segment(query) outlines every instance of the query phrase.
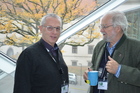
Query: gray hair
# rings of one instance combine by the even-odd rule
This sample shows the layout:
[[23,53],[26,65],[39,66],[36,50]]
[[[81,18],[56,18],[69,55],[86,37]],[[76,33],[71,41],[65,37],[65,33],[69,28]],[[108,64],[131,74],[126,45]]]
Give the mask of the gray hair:
[[61,27],[62,25],[62,20],[58,15],[51,13],[49,14],[48,14],[42,17],[40,24],[40,25],[44,25],[46,23],[46,19],[49,17],[57,18],[60,22]]
[[123,32],[127,30],[128,24],[127,18],[126,17],[124,13],[120,11],[110,11],[106,14],[109,15],[107,14],[112,15],[112,25],[113,23],[114,27],[119,26],[121,26],[121,27],[123,31]]

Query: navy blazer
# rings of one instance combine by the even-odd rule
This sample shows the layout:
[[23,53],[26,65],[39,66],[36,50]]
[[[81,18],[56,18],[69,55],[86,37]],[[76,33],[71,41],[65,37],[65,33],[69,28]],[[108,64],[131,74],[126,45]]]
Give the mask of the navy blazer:
[[[68,69],[64,61],[61,53],[59,49],[58,52],[58,59],[56,63],[52,58],[49,53],[44,46],[41,41],[38,41],[38,42],[27,48],[22,52],[17,61],[15,76],[14,93],[61,93],[61,86],[62,86],[64,79],[67,84],[68,84]],[[60,69],[57,63],[59,63],[61,68],[62,68],[64,72],[65,73],[61,74],[59,69]]]

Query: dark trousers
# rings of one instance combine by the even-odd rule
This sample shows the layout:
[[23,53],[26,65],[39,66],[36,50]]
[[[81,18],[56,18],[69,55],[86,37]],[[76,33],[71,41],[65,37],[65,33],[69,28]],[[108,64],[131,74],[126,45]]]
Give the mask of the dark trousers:
[[98,90],[98,87],[96,85],[93,90],[94,90],[93,93],[104,93],[104,90]]

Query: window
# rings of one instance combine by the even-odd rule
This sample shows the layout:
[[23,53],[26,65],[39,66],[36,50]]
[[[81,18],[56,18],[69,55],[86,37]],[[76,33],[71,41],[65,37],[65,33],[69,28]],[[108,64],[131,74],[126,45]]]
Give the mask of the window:
[[88,62],[88,66],[91,66],[92,65],[91,61],[86,61]]
[[76,53],[77,55],[77,46],[72,46],[72,53]]
[[77,60],[72,60],[72,66],[77,66]]
[[12,48],[9,48],[7,51],[7,55],[11,57],[14,55],[14,52]]
[[140,14],[140,8],[137,8],[139,9],[129,11],[128,10],[125,14],[128,20],[129,24],[128,28],[126,32],[127,36],[131,37],[132,38],[140,40],[140,35],[139,31],[140,27],[140,16],[139,18]]
[[94,46],[93,45],[89,45],[88,48],[88,54],[92,54],[93,52],[93,48]]

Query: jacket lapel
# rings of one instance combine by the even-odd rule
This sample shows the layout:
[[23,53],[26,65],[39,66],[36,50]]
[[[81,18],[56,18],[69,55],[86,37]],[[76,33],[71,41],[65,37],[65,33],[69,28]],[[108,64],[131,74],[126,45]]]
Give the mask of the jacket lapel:
[[124,57],[124,53],[125,49],[124,51],[125,47],[125,42],[124,42],[126,39],[126,35],[124,34],[117,45],[116,46],[113,56],[113,59],[117,61],[119,63],[121,63],[122,59]]
[[[124,56],[124,52],[121,52],[124,50],[116,50],[115,49],[114,54],[112,58],[120,64],[121,63]],[[115,75],[112,74],[109,74],[108,78],[108,82],[110,82],[111,78]]]
[[98,70],[100,62],[101,62],[102,56],[104,52],[106,44],[104,42],[104,44],[100,51],[99,50],[99,54],[96,61],[98,63],[96,64],[95,65],[95,70]]
[[119,63],[120,64],[121,63],[124,56],[124,52],[121,52],[125,50],[122,50],[123,48],[119,50],[115,50],[113,57],[113,59]]
[[[120,64],[120,62],[121,64],[124,57],[124,53],[125,45],[124,43],[126,42],[124,42],[126,39],[126,35],[124,34],[120,40],[116,47],[112,58]],[[109,74],[108,78],[108,82],[110,82],[111,78],[115,75],[112,74]]]
[[60,51],[58,49],[58,60],[60,63],[62,56],[62,55]]

